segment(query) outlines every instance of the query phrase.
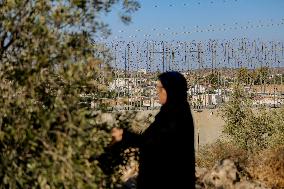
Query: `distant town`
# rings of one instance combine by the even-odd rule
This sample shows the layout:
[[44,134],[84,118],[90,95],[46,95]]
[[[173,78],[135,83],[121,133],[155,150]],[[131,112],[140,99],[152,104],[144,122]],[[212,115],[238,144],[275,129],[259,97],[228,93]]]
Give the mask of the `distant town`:
[[[282,82],[284,78],[284,69],[280,68],[274,69],[273,70],[268,68],[255,70],[249,70],[245,68],[239,69],[207,69],[187,71],[182,72],[188,81],[188,100],[192,108],[197,111],[201,111],[205,108],[211,109],[215,108],[228,101],[233,90],[233,84],[237,81],[242,84],[246,93],[251,98],[253,107],[264,106],[272,108],[277,108],[284,105],[284,86]],[[137,71],[127,72],[118,69],[113,71],[113,79],[108,85],[108,90],[113,95],[101,99],[101,102],[109,104],[112,110],[152,110],[159,109],[160,105],[156,95],[156,90],[157,72],[147,72],[146,69],[141,69]],[[91,103],[92,108],[97,104]]]

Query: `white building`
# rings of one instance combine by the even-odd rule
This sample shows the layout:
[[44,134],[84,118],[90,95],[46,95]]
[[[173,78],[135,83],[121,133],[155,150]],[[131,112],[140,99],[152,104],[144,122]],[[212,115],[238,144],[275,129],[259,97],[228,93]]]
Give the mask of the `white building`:
[[188,91],[188,94],[191,95],[197,94],[201,94],[206,92],[206,87],[205,86],[196,84],[197,85],[192,86]]
[[191,101],[192,104],[194,105],[201,106],[216,105],[222,103],[224,100],[222,96],[217,94],[200,94],[198,95],[193,95]]
[[144,78],[116,78],[110,83],[109,88],[110,91],[119,91],[128,89],[131,90],[134,88],[139,88],[141,84],[145,83],[146,81],[146,79]]

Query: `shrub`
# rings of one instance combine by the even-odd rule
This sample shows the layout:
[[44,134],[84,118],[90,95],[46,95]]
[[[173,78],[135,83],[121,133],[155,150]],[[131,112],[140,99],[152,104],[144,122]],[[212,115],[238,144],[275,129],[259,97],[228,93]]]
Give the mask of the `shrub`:
[[277,189],[283,189],[284,187],[284,146],[280,147],[264,150],[251,156],[247,167],[250,174],[256,179],[258,179],[267,184],[269,187]]
[[244,165],[247,158],[247,155],[245,151],[238,147],[234,145],[231,141],[225,140],[220,140],[220,139],[215,142],[211,144],[206,145],[200,148],[200,149],[196,154],[196,165],[199,167],[210,169],[218,162],[223,159],[227,158],[231,158],[231,159]]
[[254,109],[253,110],[251,101],[248,95],[244,91],[240,85],[236,85],[232,94],[230,97],[230,101],[221,108],[219,112],[224,119],[225,120],[225,124],[223,132],[231,138],[234,143],[245,150],[250,152],[254,152],[268,148],[273,147],[284,144],[283,135],[284,137],[284,113],[283,115],[284,108],[277,109],[273,110],[264,108]]

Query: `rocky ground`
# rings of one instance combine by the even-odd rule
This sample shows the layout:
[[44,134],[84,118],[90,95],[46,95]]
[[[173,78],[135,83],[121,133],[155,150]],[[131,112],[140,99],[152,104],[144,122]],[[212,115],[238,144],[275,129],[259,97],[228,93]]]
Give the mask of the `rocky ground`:
[[[243,175],[242,171],[237,165],[238,163],[230,159],[223,159],[218,162],[212,169],[208,170],[205,168],[196,167],[196,175],[197,179],[196,184],[196,189],[270,189],[265,184],[247,177]],[[137,167],[133,165],[124,170],[122,178],[124,182],[124,186],[123,189],[135,189],[135,179],[137,175]]]
[[210,170],[203,168],[196,167],[196,176],[197,178],[196,189],[269,189],[263,183],[249,179],[242,175],[241,172],[244,171],[239,168],[238,169],[237,163],[230,159],[223,159],[225,160],[221,160]]

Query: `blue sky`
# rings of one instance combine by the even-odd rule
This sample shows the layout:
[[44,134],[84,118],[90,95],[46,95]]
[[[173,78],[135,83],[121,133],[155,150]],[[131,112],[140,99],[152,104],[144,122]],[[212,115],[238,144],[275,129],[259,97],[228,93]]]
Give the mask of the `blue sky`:
[[118,19],[119,7],[116,7],[108,16],[104,18],[110,26],[112,33],[108,40],[143,40],[147,39],[156,40],[196,40],[219,39],[224,39],[241,38],[245,37],[250,39],[275,40],[284,41],[284,0],[140,0],[141,8],[133,16],[133,22],[129,25],[125,25]]

